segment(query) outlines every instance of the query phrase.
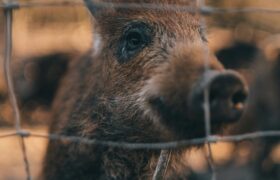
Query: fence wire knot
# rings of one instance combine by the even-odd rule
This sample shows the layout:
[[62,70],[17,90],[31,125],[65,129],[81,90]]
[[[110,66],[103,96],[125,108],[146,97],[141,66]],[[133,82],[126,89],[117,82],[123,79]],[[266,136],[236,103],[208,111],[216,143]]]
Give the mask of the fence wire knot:
[[24,138],[26,138],[30,136],[31,134],[29,131],[25,130],[19,130],[19,132],[18,130],[16,134],[21,137]]
[[18,9],[20,8],[20,6],[19,2],[15,1],[4,1],[3,5],[3,9],[5,10]]

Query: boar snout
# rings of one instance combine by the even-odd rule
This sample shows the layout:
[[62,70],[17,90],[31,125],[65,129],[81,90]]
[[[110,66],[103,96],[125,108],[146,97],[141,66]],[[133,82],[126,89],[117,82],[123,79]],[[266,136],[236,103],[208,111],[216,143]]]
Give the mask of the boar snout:
[[[210,113],[211,117],[212,133],[217,133],[222,129],[223,125],[237,121],[241,118],[246,106],[247,91],[247,86],[244,80],[237,72],[231,71],[227,71],[209,70],[202,74],[201,77],[194,80],[192,88],[188,91],[182,91],[182,84],[176,88],[174,84],[172,88],[172,92],[161,95],[156,95],[150,96],[149,101],[150,106],[157,115],[159,120],[158,122],[163,125],[176,134],[176,136],[184,138],[189,138],[201,136],[204,136],[204,128],[202,128],[204,123],[204,104],[205,100],[204,96],[205,90],[208,90],[209,96]],[[188,133],[194,128],[198,128],[195,134]]]
[[201,79],[197,82],[196,86],[192,91],[189,102],[192,116],[198,118],[203,118],[203,114],[204,93],[206,89],[208,89],[209,95],[209,100],[211,119],[211,124],[217,124],[234,122],[240,119],[245,109],[247,95],[248,93],[247,86],[245,82],[241,76],[237,72],[231,71],[226,71],[220,72],[211,70],[206,72],[205,72]]

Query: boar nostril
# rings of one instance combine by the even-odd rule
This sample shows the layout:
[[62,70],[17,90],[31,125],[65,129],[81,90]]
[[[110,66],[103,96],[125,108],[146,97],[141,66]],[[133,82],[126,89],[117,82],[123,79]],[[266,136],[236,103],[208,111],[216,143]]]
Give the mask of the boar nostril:
[[206,87],[209,91],[209,96],[211,119],[212,123],[219,124],[223,123],[232,122],[239,120],[245,109],[247,96],[247,86],[242,77],[237,73],[229,70],[221,72],[215,71],[209,71],[205,72],[204,76],[197,82],[197,86],[192,90],[190,101],[191,112],[197,117],[203,118],[202,114],[204,113],[202,104],[204,103],[204,91]]
[[244,105],[247,98],[247,93],[241,90],[239,91],[234,94],[233,95],[231,100],[233,104],[233,107],[236,109],[240,109],[240,110],[244,108]]
[[241,77],[236,73],[230,72],[232,71],[228,71],[223,73],[215,75],[212,80],[211,79],[209,83],[210,91],[210,107],[214,123],[215,122],[228,122],[235,121],[239,119],[243,113],[245,106],[247,95],[247,91],[246,86]]

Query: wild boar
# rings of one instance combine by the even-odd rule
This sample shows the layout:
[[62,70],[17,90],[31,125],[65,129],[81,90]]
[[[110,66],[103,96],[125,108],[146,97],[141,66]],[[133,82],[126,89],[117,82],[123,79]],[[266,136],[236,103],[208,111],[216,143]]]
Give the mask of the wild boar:
[[[53,106],[52,122],[49,133],[76,136],[92,139],[140,143],[152,143],[194,138],[205,136],[203,103],[204,99],[204,89],[208,89],[210,93],[210,105],[212,132],[217,134],[224,125],[238,120],[242,115],[247,92],[246,84],[243,79],[238,73],[231,71],[226,71],[214,56],[209,53],[209,71],[205,72],[205,49],[207,42],[198,13],[171,10],[166,7],[170,5],[174,7],[186,6],[190,7],[195,11],[197,5],[195,0],[122,0],[94,1],[86,0],[85,2],[93,18],[94,25],[92,50],[80,58],[73,60],[56,96]],[[80,143],[68,143],[64,141],[50,141],[47,151],[43,172],[43,179],[151,179],[161,150],[129,150],[121,148],[87,145]],[[182,154],[183,150],[173,150],[165,179],[172,179],[185,178]],[[126,3],[137,3],[139,8],[128,9],[118,5]],[[161,8],[157,10],[147,8],[149,3]],[[108,8],[102,5],[109,3]]]

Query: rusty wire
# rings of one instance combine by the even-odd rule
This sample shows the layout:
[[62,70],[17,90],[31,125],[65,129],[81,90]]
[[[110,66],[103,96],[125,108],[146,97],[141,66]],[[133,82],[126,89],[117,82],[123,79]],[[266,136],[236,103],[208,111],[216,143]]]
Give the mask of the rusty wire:
[[[45,138],[49,140],[62,140],[70,142],[75,142],[93,145],[116,147],[128,149],[151,149],[162,150],[153,178],[155,180],[164,179],[165,174],[171,155],[172,149],[184,148],[192,145],[205,144],[206,142],[208,151],[207,157],[212,173],[212,180],[216,180],[216,175],[210,143],[223,142],[237,142],[245,140],[268,137],[280,137],[280,131],[264,131],[231,136],[220,137],[220,136],[211,135],[211,128],[210,124],[211,116],[209,106],[209,93],[207,89],[204,93],[204,101],[205,127],[206,137],[187,140],[159,143],[133,143],[109,141],[103,141],[96,139],[90,139],[82,137],[58,135],[59,134],[42,134],[21,130],[21,119],[13,84],[11,70],[12,40],[12,20],[13,11],[18,8],[48,7],[49,6],[69,6],[78,5],[82,6],[83,2],[80,0],[61,0],[63,1],[44,2],[34,1],[24,2],[10,1],[0,2],[0,8],[4,9],[6,21],[6,27],[5,31],[6,35],[5,48],[5,56],[4,60],[5,66],[5,75],[12,107],[15,117],[14,116],[15,124],[15,132],[11,132],[6,134],[0,134],[0,139],[16,136],[20,138],[21,150],[23,154],[23,159],[25,166],[25,171],[27,176],[27,180],[32,180],[26,149],[25,138]],[[280,9],[274,9],[250,7],[244,8],[217,8],[206,6],[204,0],[197,0],[200,6],[195,10],[189,7],[185,7],[173,5],[164,6],[164,11],[177,11],[199,13],[203,15],[234,13],[280,13]],[[134,9],[163,10],[163,7],[152,3],[113,3],[99,2],[92,0],[100,7],[113,7],[130,9]],[[205,72],[209,69],[208,47],[205,45]],[[201,25],[206,26],[205,18],[201,18]]]

